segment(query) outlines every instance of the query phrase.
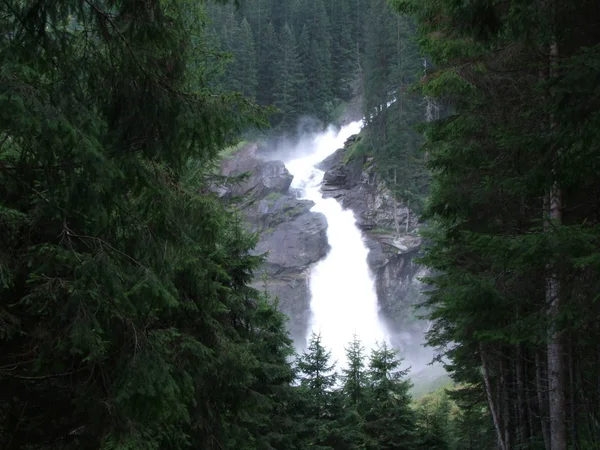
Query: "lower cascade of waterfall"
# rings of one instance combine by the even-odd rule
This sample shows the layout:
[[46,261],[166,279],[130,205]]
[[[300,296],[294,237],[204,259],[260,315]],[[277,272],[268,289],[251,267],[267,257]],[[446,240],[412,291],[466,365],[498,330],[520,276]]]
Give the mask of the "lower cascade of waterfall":
[[323,213],[328,221],[327,237],[330,249],[326,257],[313,267],[310,277],[311,310],[312,316],[308,337],[313,333],[320,333],[323,345],[331,352],[332,362],[337,361],[337,368],[345,366],[346,360],[345,349],[356,334],[368,352],[384,341],[389,343],[388,333],[384,324],[380,319],[378,301],[375,286],[375,279],[367,263],[368,251],[352,211],[343,209],[339,202],[332,198],[325,199],[319,190],[325,173],[314,166],[341,147],[349,137],[359,132],[363,122],[357,121],[342,127],[339,131],[331,127],[325,132],[319,134],[301,145],[310,147],[297,150],[305,156],[287,162],[286,167],[295,176],[291,187],[298,190],[302,198],[312,200],[315,204],[311,211]]

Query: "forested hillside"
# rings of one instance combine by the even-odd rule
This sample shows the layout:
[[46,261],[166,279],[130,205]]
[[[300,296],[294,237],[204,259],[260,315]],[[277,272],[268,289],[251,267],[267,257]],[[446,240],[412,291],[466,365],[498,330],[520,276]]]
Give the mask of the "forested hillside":
[[439,108],[412,91],[411,86],[424,75],[425,59],[419,56],[415,38],[415,27],[411,17],[398,15],[386,0],[260,0],[253,2],[244,2],[237,8],[233,3],[208,5],[208,40],[228,56],[214,61],[220,72],[215,88],[241,92],[264,106],[275,106],[276,112],[270,116],[271,128],[268,134],[295,133],[299,118],[310,117],[320,120],[323,126],[339,119],[346,109],[358,103],[358,113],[365,117],[364,139],[354,151],[356,156],[374,156],[378,171],[399,200],[410,201],[415,209],[420,209],[427,191],[428,179],[420,146],[420,136],[414,129],[416,124],[439,115]]

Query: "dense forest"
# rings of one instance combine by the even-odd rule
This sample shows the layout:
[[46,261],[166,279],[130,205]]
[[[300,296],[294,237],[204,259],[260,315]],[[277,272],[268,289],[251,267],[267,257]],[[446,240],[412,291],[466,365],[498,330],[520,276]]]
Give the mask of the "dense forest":
[[425,74],[426,60],[420,56],[414,37],[415,25],[409,17],[397,14],[385,0],[260,0],[249,2],[207,5],[208,22],[207,38],[220,52],[221,57],[213,60],[215,75],[213,87],[220,90],[240,92],[263,106],[273,106],[277,109],[270,116],[270,134],[293,134],[305,131],[296,129],[300,118],[310,117],[324,124],[336,121],[359,98],[358,112],[365,118],[366,125],[361,144],[354,149],[356,155],[375,156],[379,173],[400,201],[410,202],[419,211],[427,192],[428,177],[420,150],[421,138],[414,128],[417,123],[439,116],[439,107],[414,92],[413,84]]
[[483,404],[491,413],[499,449],[531,448],[562,449],[600,449],[600,368],[599,287],[600,252],[599,115],[600,7],[596,1],[509,1],[505,2],[433,0],[429,1],[395,0],[394,4],[418,20],[420,44],[435,66],[422,83],[423,94],[451,106],[448,115],[426,127],[425,149],[432,178],[431,192],[424,216],[429,222],[430,246],[423,261],[437,274],[429,279],[433,289],[428,301],[435,324],[428,341],[442,350],[454,379],[469,388],[470,405]]
[[[600,289],[600,184],[599,117],[600,7],[594,1],[318,0],[192,1],[162,0],[7,0],[0,4],[0,448],[8,450],[127,449],[531,449],[600,449],[600,338],[598,296]],[[210,190],[220,152],[244,136],[294,133],[299,119],[312,116],[324,124],[337,121],[358,97],[365,126],[353,154],[368,156],[395,195],[424,216],[428,248],[421,262],[431,268],[427,306],[433,325],[428,337],[455,384],[413,400],[400,354],[383,344],[368,355],[358,340],[348,343],[346,365],[332,360],[316,334],[305,353],[296,356],[274,298],[248,286],[262,258],[251,254],[257,238],[246,232],[238,216]]]

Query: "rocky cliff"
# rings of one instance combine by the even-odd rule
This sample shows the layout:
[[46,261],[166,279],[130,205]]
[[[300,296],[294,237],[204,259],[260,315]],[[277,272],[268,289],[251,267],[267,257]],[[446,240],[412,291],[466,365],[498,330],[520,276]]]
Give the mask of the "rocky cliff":
[[[270,293],[278,297],[281,310],[290,316],[289,328],[292,336],[297,342],[304,340],[310,316],[308,277],[311,266],[327,253],[326,220],[322,214],[311,212],[313,202],[299,199],[289,188],[293,178],[282,161],[266,161],[259,158],[260,151],[256,145],[245,146],[234,158],[221,163],[221,174],[232,177],[248,172],[248,177],[239,183],[220,187],[220,195],[235,201],[247,220],[250,229],[260,233],[260,239],[255,251],[260,254],[267,253],[266,263],[255,284],[261,288],[264,284]],[[347,141],[345,146],[320,163],[317,167],[325,171],[322,191],[324,196],[333,197],[354,212],[370,251],[368,261],[375,277],[381,313],[393,331],[392,342],[412,362],[422,355],[421,343],[425,324],[416,318],[413,305],[420,301],[422,286],[418,279],[425,271],[414,262],[421,248],[421,239],[417,234],[419,224],[415,215],[404,205],[397,203],[378,177],[372,160],[364,157],[350,157],[351,149],[359,137],[354,136]]]
[[325,256],[328,248],[326,233],[327,225],[325,217],[319,213],[309,212],[313,205],[312,201],[298,199],[295,193],[289,190],[293,178],[282,161],[265,161],[257,157],[257,145],[250,145],[241,149],[234,158],[221,162],[221,174],[233,179],[245,173],[249,175],[243,181],[230,183],[216,188],[221,196],[234,202],[244,215],[250,230],[259,233],[260,238],[255,250],[256,254],[266,254],[266,263],[256,278],[255,287],[261,289],[266,288],[271,295],[278,298],[280,309],[290,317],[289,328],[292,337],[297,343],[305,339],[310,313],[308,279],[310,266]]
[[352,147],[361,139],[357,135],[347,140],[345,146],[320,163],[318,167],[325,172],[322,188],[323,196],[336,198],[344,208],[351,209],[355,213],[357,224],[363,231],[367,245],[370,250],[368,262],[375,276],[377,292],[382,314],[392,331],[392,343],[410,361],[417,364],[426,363],[430,356],[423,351],[421,345],[427,324],[418,318],[419,313],[413,307],[423,299],[422,294],[424,287],[419,278],[427,274],[425,269],[414,262],[420,255],[422,240],[418,233],[419,226],[418,217],[404,204],[397,202],[378,175],[372,158],[361,156],[353,156]]

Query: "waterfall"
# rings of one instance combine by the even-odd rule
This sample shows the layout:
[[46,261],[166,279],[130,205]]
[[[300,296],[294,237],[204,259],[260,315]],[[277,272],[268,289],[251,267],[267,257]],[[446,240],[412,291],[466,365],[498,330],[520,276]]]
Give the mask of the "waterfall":
[[314,266],[310,275],[311,312],[312,316],[308,337],[313,332],[321,334],[323,344],[331,353],[333,361],[337,361],[338,368],[346,363],[345,348],[356,334],[368,352],[379,342],[389,341],[385,327],[379,316],[379,310],[374,277],[367,263],[368,251],[352,211],[343,209],[339,202],[332,198],[324,199],[320,191],[324,172],[314,167],[318,163],[343,146],[347,138],[359,132],[362,126],[362,121],[347,124],[338,131],[331,127],[325,132],[318,134],[302,144],[298,151],[306,156],[286,162],[287,169],[295,176],[291,187],[298,190],[302,198],[312,200],[315,204],[312,210],[324,214],[328,223],[327,237],[330,249],[326,257]]

